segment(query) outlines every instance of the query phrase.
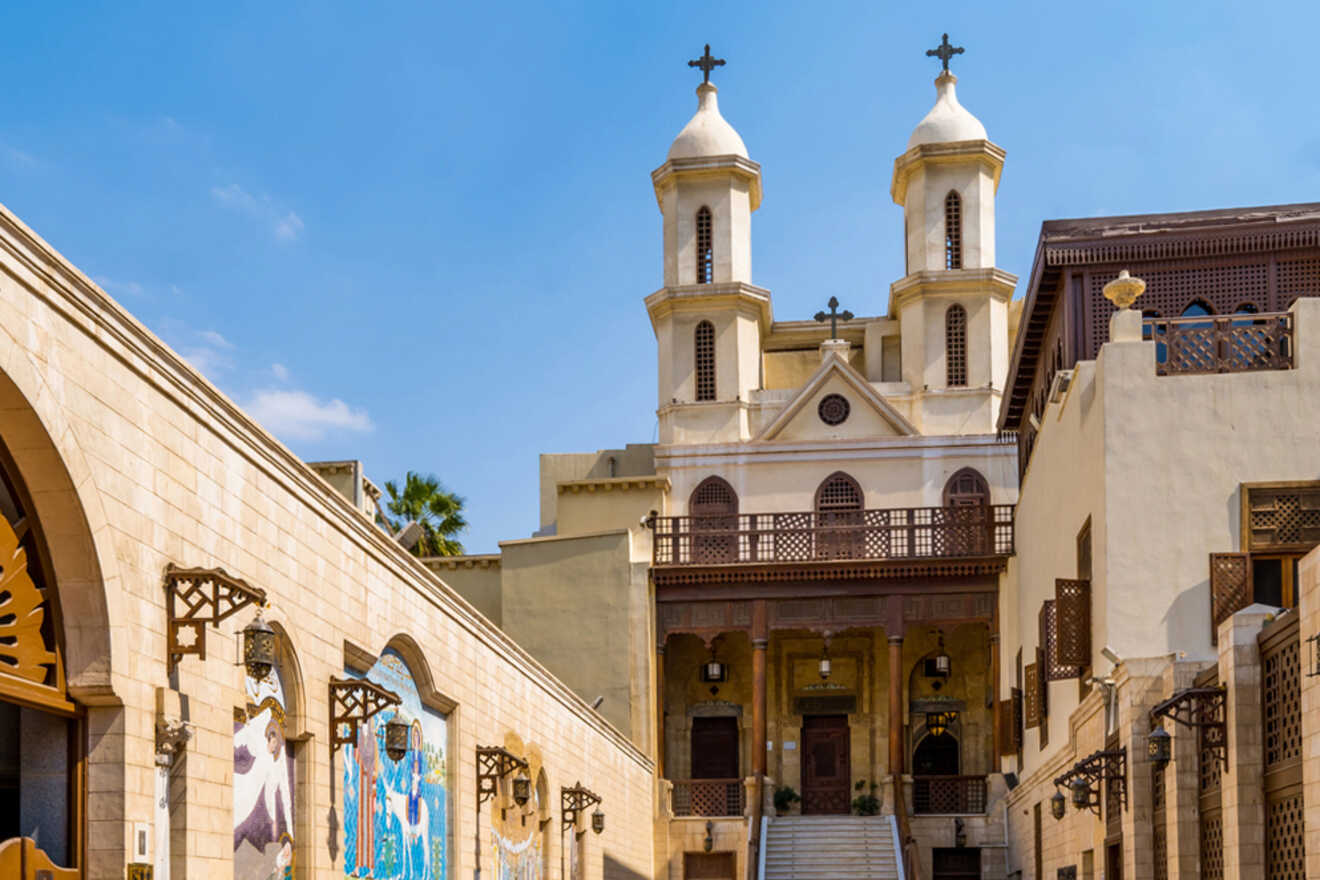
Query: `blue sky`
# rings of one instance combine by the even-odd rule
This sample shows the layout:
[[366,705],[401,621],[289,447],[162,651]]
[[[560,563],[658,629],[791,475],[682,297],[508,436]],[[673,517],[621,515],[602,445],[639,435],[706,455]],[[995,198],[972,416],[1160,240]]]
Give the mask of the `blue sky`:
[[414,469],[433,472],[468,501],[468,550],[487,551],[537,528],[537,454],[652,441],[655,435],[655,344],[641,299],[661,285],[660,218],[648,177],[694,109],[699,74],[685,67],[707,41],[729,64],[715,73],[722,110],[764,169],[765,202],[754,218],[753,275],[772,292],[778,319],[805,318],[834,294],[858,315],[883,312],[889,284],[902,273],[901,213],[888,196],[892,161],[932,102],[938,63],[923,56],[945,30],[968,51],[953,60],[961,99],[1008,154],[998,199],[999,265],[1025,278],[1041,221],[1049,218],[1308,201],[1320,197],[1320,117],[1307,50],[1292,50],[1320,25],[1314,4],[713,3],[234,3],[29,4],[8,10],[0,50],[0,199],[304,458],[361,458],[377,483]]

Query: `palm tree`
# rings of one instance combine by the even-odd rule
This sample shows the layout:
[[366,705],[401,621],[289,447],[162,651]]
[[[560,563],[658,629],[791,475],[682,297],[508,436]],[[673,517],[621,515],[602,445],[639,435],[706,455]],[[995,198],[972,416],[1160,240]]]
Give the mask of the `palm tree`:
[[418,556],[447,556],[462,555],[465,549],[455,536],[466,529],[468,524],[462,513],[464,499],[444,489],[438,478],[432,474],[424,475],[409,471],[406,475],[402,492],[394,481],[387,481],[384,486],[389,497],[387,509],[397,520],[388,520],[388,525],[396,533],[410,521],[416,521],[422,528],[422,535],[411,551]]

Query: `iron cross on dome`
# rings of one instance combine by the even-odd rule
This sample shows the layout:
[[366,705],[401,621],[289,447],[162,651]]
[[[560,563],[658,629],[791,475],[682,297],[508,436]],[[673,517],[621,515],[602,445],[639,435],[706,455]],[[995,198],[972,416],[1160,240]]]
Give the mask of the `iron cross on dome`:
[[952,56],[957,54],[961,54],[965,52],[964,47],[958,47],[952,46],[949,42],[947,32],[942,35],[942,44],[935,49],[927,50],[925,54],[929,57],[938,57],[942,63],[943,71],[947,72],[949,69],[949,62]]
[[703,71],[705,83],[709,83],[710,72],[716,67],[726,65],[726,59],[712,57],[710,51],[710,45],[706,43],[703,56],[699,59],[688,61],[689,67],[695,67],[699,68]]
[[854,315],[849,310],[837,311],[839,303],[836,297],[832,296],[827,304],[830,310],[827,314],[825,311],[819,311],[814,315],[814,319],[819,322],[823,322],[828,319],[831,327],[831,339],[838,339],[837,328],[837,324],[838,320],[849,321],[853,319]]

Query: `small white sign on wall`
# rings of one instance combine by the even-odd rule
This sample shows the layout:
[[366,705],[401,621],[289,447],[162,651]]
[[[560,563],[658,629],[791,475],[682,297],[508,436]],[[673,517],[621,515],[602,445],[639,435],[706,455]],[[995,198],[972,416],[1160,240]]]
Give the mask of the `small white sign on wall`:
[[783,751],[792,751],[796,750],[796,741],[784,741],[783,746]]

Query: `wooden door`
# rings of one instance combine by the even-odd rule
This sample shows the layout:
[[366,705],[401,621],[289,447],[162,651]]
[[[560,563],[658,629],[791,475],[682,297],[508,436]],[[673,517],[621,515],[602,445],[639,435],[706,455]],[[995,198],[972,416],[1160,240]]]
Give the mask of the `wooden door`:
[[693,779],[739,779],[738,725],[736,717],[714,717],[710,718],[694,718],[691,735],[691,775]]
[[78,870],[59,867],[40,849],[32,839],[24,837],[16,837],[0,843],[0,877],[18,880],[77,880],[79,874]]
[[851,808],[850,737],[846,715],[805,716],[802,737],[802,813],[807,814],[848,814]]
[[684,880],[735,880],[735,853],[685,853],[684,858]]

